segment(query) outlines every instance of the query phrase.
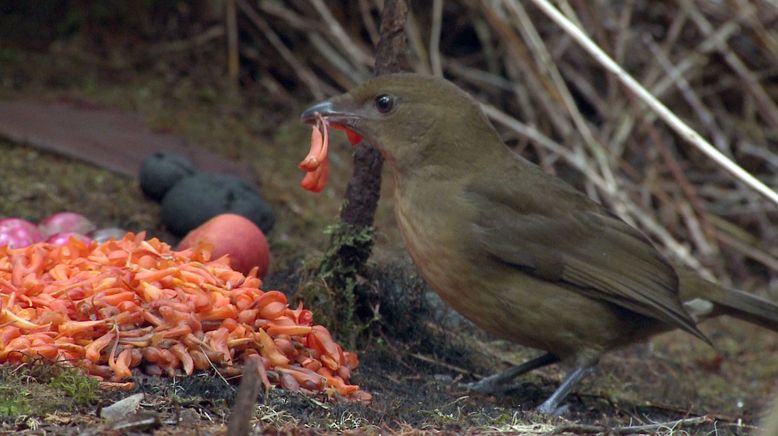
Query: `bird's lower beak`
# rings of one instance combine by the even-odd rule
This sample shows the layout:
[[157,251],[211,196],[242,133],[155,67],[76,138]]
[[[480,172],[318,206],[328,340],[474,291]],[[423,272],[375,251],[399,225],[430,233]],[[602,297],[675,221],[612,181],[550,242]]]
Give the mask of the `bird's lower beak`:
[[326,119],[329,123],[348,128],[353,127],[354,121],[358,118],[356,114],[349,110],[340,106],[339,104],[331,100],[327,100],[316,104],[306,109],[301,115],[301,121],[308,124],[315,124],[317,116],[317,114]]

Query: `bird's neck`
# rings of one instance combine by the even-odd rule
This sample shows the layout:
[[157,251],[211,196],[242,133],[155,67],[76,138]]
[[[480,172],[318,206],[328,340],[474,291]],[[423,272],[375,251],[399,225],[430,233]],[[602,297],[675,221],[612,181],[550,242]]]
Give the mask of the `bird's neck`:
[[[410,146],[393,147],[396,152],[383,154],[399,185],[413,181],[426,180],[444,181],[468,179],[470,175],[477,174],[485,168],[498,167],[500,162],[512,158],[511,152],[490,125],[477,125],[452,129],[438,128],[432,129],[415,140],[422,141]],[[399,150],[408,150],[405,154]]]

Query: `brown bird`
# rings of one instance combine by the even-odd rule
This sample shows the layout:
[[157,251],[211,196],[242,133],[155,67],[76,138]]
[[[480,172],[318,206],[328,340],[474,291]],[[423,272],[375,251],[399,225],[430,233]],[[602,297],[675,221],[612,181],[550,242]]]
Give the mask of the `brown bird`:
[[572,388],[598,361],[602,353],[677,327],[709,343],[696,326],[696,321],[726,313],[778,331],[778,304],[707,281],[694,273],[671,265],[643,234],[560,179],[544,173],[540,168],[509,150],[472,96],[446,80],[414,74],[399,74],[376,77],[347,93],[307,108],[301,120],[312,124],[318,113],[332,125],[355,132],[381,151],[395,179],[395,213],[406,247],[424,279],[452,307],[486,331],[518,343],[546,351],[542,356],[471,385],[478,391],[495,391],[520,374],[562,360],[572,361],[574,367],[556,391],[538,408],[543,413],[553,413]]

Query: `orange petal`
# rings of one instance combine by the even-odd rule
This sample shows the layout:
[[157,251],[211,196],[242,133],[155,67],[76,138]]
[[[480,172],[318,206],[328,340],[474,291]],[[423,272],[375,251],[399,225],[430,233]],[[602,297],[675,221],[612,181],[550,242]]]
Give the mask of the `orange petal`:
[[267,333],[272,336],[284,335],[295,336],[302,336],[306,335],[310,333],[312,329],[310,326],[296,325],[281,325],[270,323],[266,329]]
[[[324,356],[328,356],[331,361],[329,367],[335,369],[341,364],[340,353],[337,345],[332,338],[328,330],[324,327],[320,325],[314,325],[308,337],[309,345],[314,349],[320,352]],[[323,364],[329,363],[322,359]]]
[[326,184],[328,173],[328,130],[326,121],[318,114],[316,124],[313,128],[311,142],[311,148],[308,154],[298,166],[307,172],[300,184],[304,189],[315,192],[321,192]]
[[178,343],[173,346],[170,349],[180,360],[182,364],[184,371],[187,375],[192,375],[194,368],[194,361],[192,357],[187,350],[183,344]]
[[321,116],[317,114],[317,119],[316,124],[312,126],[311,147],[308,154],[299,165],[300,168],[306,171],[312,171],[318,168],[321,163],[327,159],[328,145],[328,131],[326,123]]
[[254,335],[260,347],[260,352],[263,357],[267,358],[274,367],[286,367],[289,363],[289,359],[280,352],[277,348],[274,341],[272,339],[263,329],[259,329],[259,331]]
[[85,356],[89,361],[97,363],[100,359],[101,351],[108,346],[115,335],[113,331],[108,332],[99,338],[93,341],[85,347]]
[[115,380],[120,380],[131,377],[132,374],[129,366],[132,360],[132,349],[126,348],[120,352],[116,359],[109,359],[109,366],[113,371]]

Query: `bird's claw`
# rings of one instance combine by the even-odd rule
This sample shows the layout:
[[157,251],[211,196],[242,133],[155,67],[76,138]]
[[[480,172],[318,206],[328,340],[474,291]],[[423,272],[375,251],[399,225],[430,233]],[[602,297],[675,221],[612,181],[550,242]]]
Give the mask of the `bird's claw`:
[[569,406],[565,405],[549,404],[548,402],[544,402],[535,410],[542,414],[546,415],[559,417],[565,415],[569,412]]
[[484,383],[485,379],[475,382],[465,383],[461,383],[459,387],[465,388],[464,389],[472,392],[485,394],[494,392],[495,386],[490,383]]
[[496,383],[487,379],[483,379],[476,382],[458,384],[460,387],[471,392],[481,394],[498,394],[516,390],[520,388],[524,384],[520,383],[516,384]]

